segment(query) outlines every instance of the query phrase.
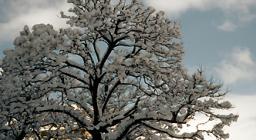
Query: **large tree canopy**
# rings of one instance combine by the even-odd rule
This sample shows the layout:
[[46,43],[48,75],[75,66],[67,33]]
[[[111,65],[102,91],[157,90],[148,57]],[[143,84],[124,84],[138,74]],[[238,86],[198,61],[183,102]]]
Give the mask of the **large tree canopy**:
[[[180,40],[181,36],[179,26],[176,22],[167,19],[162,11],[156,12],[152,7],[146,7],[137,0],[126,1],[122,0],[67,0],[74,5],[69,11],[73,14],[67,15],[61,12],[62,17],[67,19],[70,28],[55,30],[51,25],[37,24],[30,29],[26,25],[14,42],[15,48],[4,52],[5,56],[1,64],[3,70],[0,80],[0,139],[19,139],[30,138],[41,139],[62,138],[102,140],[140,139],[165,139],[169,138],[186,139],[203,139],[207,134],[219,139],[224,139],[229,136],[223,132],[223,127],[236,120],[238,115],[223,113],[232,107],[231,103],[222,100],[225,93],[221,91],[221,86],[211,81],[207,81],[200,70],[191,75],[187,73],[182,63],[183,48]],[[204,117],[196,125],[192,126],[191,131],[182,130],[198,117]],[[200,127],[206,124],[215,124],[208,128]]]

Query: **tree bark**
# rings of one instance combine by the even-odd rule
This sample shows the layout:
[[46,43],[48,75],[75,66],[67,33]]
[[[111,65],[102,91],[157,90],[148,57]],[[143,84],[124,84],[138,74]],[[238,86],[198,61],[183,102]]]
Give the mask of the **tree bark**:
[[15,140],[23,140],[24,139],[26,135],[25,131],[22,131],[18,136],[18,138],[17,136]]
[[92,140],[103,140],[101,136],[101,133],[98,131],[93,131],[92,134]]

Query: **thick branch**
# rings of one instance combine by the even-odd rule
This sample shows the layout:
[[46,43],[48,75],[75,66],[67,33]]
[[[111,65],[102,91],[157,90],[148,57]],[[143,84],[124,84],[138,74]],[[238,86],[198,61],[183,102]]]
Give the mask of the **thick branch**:
[[125,112],[114,117],[115,118],[110,118],[111,122],[110,120],[111,123],[107,123],[103,125],[102,125],[100,129],[102,130],[106,130],[108,126],[109,127],[113,126],[120,123],[122,122],[120,121],[122,121],[127,118],[129,118],[127,117],[133,118],[134,112],[135,114],[138,107],[138,104],[140,100],[140,98],[138,98],[135,103],[134,106],[129,109]]
[[112,94],[119,84],[121,83],[120,80],[118,80],[109,91],[109,92],[105,101],[102,108],[102,114],[103,114],[106,108],[108,102],[111,97]]
[[75,79],[87,85],[89,84],[83,79],[83,78],[76,75],[70,74],[72,73],[67,72],[64,70],[60,70],[61,73],[67,76]]
[[76,68],[86,73],[88,73],[88,72],[84,67],[80,65],[75,62],[69,60],[68,59],[65,63],[69,66]]
[[108,48],[100,63],[99,68],[102,73],[102,69],[104,65],[108,58],[115,46],[113,43],[110,43]]
[[75,116],[75,114],[70,111],[66,110],[59,109],[55,109],[51,108],[53,109],[46,109],[37,111],[36,113],[40,113],[51,112],[62,113],[67,115],[76,121],[79,125],[84,127],[85,128],[90,124],[87,122],[85,122],[82,120],[77,116]]
[[96,38],[93,42],[93,46],[96,56],[98,63],[100,60],[99,51],[98,53],[96,43],[97,39]]

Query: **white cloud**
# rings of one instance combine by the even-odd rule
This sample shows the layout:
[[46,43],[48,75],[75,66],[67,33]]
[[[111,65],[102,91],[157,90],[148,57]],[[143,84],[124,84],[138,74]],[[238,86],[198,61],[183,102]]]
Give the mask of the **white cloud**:
[[226,21],[222,24],[217,27],[219,30],[230,32],[235,30],[237,27],[237,25],[236,25],[232,22],[228,20]]
[[197,10],[210,10],[216,8],[218,8],[226,12],[227,13],[231,13],[235,12],[242,13],[250,13],[250,10],[251,8],[256,6],[256,1],[254,0],[242,0],[244,1],[238,0],[221,0],[223,1],[215,0],[170,0],[147,0],[146,2],[147,4],[152,6],[159,10],[160,9],[167,11],[165,12],[170,12],[170,14],[179,14],[188,10],[194,9]]
[[[58,16],[59,11],[67,9],[68,5],[64,0],[18,0],[12,0],[6,2],[6,8],[5,6],[6,11],[1,11],[6,14],[5,17],[7,17],[6,22],[0,22],[0,41],[12,40],[17,34],[20,29],[26,24],[31,26],[31,25],[39,23],[48,23],[52,24],[56,27],[63,26],[64,24],[64,20],[61,20]],[[164,10],[172,15],[177,16],[187,11],[192,9],[201,10],[210,10],[216,8],[222,9],[225,13],[230,13],[231,15],[236,14],[238,18],[239,18],[241,22],[249,22],[255,19],[256,15],[251,12],[251,8],[256,6],[256,0],[225,0],[221,1],[211,0],[147,0],[146,3],[152,6],[157,8],[159,10]],[[227,31],[235,30],[237,26],[229,22],[225,22],[221,25],[219,25],[219,29]]]
[[256,62],[253,58],[250,50],[246,48],[242,49],[241,48],[237,48],[233,50],[230,55],[226,56],[228,57],[222,61],[215,69],[216,74],[218,75],[220,79],[222,79],[224,83],[228,85],[233,84],[239,81],[252,81],[256,80]]
[[[170,15],[174,17],[180,16],[182,14],[190,10],[198,10],[202,11],[213,10],[220,10],[224,13],[224,17],[228,19],[232,19],[233,20],[228,22],[224,20],[224,22],[217,27],[223,31],[232,31],[238,28],[238,26],[242,26],[247,23],[252,21],[252,20],[256,19],[256,13],[251,10],[256,7],[256,0],[148,0],[145,2],[149,5],[154,7],[159,10],[163,10],[165,11]],[[236,24],[233,23],[238,23]]]
[[5,41],[12,40],[18,33],[23,27],[25,25],[33,26],[31,25],[42,23],[51,24],[55,27],[61,27],[65,26],[65,22],[64,20],[60,18],[60,14],[58,13],[62,10],[64,10],[68,9],[69,5],[64,2],[66,1],[60,0],[53,1],[51,0],[43,0],[45,1],[39,0],[12,0],[14,1],[9,1],[9,7],[5,9],[9,10],[8,11],[7,18],[7,22],[0,22],[0,41]]
[[190,9],[204,9],[205,5],[207,5],[208,2],[204,0],[147,0],[146,2],[147,4],[152,6],[159,10],[163,10],[167,12],[172,15],[177,16],[178,16],[184,12],[185,12]]

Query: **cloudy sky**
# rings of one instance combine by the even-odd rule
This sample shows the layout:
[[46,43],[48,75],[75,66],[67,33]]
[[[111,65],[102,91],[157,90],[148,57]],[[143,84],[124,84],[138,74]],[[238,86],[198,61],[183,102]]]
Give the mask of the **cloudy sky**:
[[[184,44],[185,51],[184,62],[189,71],[193,71],[201,66],[205,70],[207,77],[212,78],[224,84],[224,87],[231,90],[227,98],[232,101],[235,106],[234,112],[239,113],[240,117],[238,122],[231,127],[231,140],[255,139],[256,135],[256,111],[250,110],[256,106],[256,18],[256,0],[147,0],[146,4],[150,5],[159,10],[164,10],[169,17],[178,21],[181,25],[183,36],[182,40]],[[65,22],[60,18],[59,11],[67,9],[69,5],[65,3],[65,0],[0,0],[0,58],[3,57],[2,51],[7,48],[12,47],[12,41],[25,24],[30,25],[41,23],[48,23],[53,24],[56,28],[65,26]]]

